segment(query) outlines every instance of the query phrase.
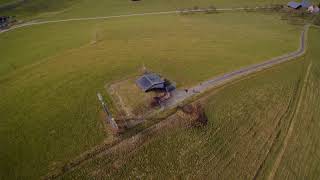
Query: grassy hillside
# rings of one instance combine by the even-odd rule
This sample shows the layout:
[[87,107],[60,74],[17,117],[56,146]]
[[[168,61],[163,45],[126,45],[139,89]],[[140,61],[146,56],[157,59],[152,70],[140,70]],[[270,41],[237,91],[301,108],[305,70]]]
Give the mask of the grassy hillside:
[[303,179],[301,178],[310,179],[317,179],[320,175],[320,163],[319,159],[320,149],[320,141],[319,137],[320,127],[320,98],[319,94],[320,82],[320,51],[319,53],[320,44],[317,39],[320,35],[320,28],[314,29],[316,28],[310,30],[310,50],[306,56],[307,59],[312,62],[310,70],[309,76],[306,82],[306,89],[301,102],[301,106],[295,119],[292,119],[295,123],[292,134],[288,140],[288,144],[284,154],[275,175],[275,179]]
[[0,0],[0,6],[6,4],[13,2],[15,1],[13,0]]
[[[55,59],[57,55],[62,54],[68,50],[75,49],[84,46],[85,53],[94,51],[97,47],[101,49],[107,49],[112,54],[117,55],[108,58],[120,58],[116,56],[122,53],[128,60],[130,52],[135,58],[143,61],[152,63],[153,59],[161,60],[156,62],[160,63],[169,61],[175,65],[188,66],[190,65],[183,62],[187,61],[191,63],[197,62],[199,66],[211,64],[212,69],[205,70],[210,76],[204,78],[210,77],[212,72],[218,74],[225,71],[218,68],[225,68],[226,64],[230,65],[227,70],[230,70],[243,65],[253,63],[259,61],[297,49],[299,39],[300,27],[287,25],[286,21],[280,21],[279,15],[265,15],[257,13],[222,13],[214,15],[195,15],[191,16],[167,15],[162,15],[143,17],[135,17],[116,19],[105,21],[97,21],[62,23],[46,25],[39,25],[16,30],[8,33],[1,34],[0,39],[1,41],[0,48],[2,52],[2,59],[0,69],[0,76],[5,75],[18,70],[23,67],[45,61],[49,59]],[[266,48],[274,45],[278,48],[271,49],[269,53]],[[166,69],[174,66],[161,67]],[[258,41],[260,46],[255,46]],[[15,53],[18,48],[20,53]],[[179,68],[182,71],[186,68]],[[112,47],[111,43],[116,43]],[[256,51],[251,51],[252,47]],[[240,23],[234,23],[235,20]],[[226,53],[228,51],[235,53]],[[198,57],[201,61],[196,60]]]
[[[319,78],[320,66],[318,49],[320,45],[316,38],[320,36],[320,29],[311,29],[309,37],[309,49],[306,56],[295,61],[273,68],[248,79],[237,83],[226,88],[209,98],[206,106],[206,110],[209,117],[209,123],[207,127],[202,129],[178,129],[166,133],[161,136],[155,137],[148,143],[128,155],[118,154],[111,156],[98,158],[75,171],[66,175],[62,179],[87,178],[187,178],[211,177],[215,179],[251,179],[255,178],[262,179],[269,177],[270,171],[275,164],[291,126],[295,124],[283,156],[278,167],[275,172],[275,179],[317,179],[319,175],[319,117]],[[309,73],[307,71],[310,61],[312,64]],[[302,86],[307,88],[301,91]],[[308,78],[305,82],[306,73]]]
[[109,82],[136,73],[143,63],[148,67],[178,82],[179,86],[187,86],[221,73],[264,60],[296,49],[298,44],[298,38],[301,28],[288,25],[276,15],[268,15],[256,13],[228,13],[213,15],[177,16],[170,15],[126,18],[107,21],[99,21],[64,23],[36,26],[17,30],[0,35],[0,50],[2,54],[0,65],[0,113],[2,117],[0,129],[0,142],[3,146],[0,151],[1,160],[0,164],[2,177],[28,177],[36,178],[45,174],[51,169],[60,165],[96,144],[102,142],[104,136],[100,122],[97,117],[100,108],[96,98],[96,91],[104,92],[104,85]]
[[280,132],[286,130],[289,125],[289,121],[285,118],[290,114],[292,104],[294,104],[294,98],[298,91],[299,83],[303,77],[305,67],[304,61],[300,60],[282,65],[266,71],[255,76],[225,88],[208,99],[205,107],[209,120],[207,127],[198,129],[185,128],[167,132],[160,136],[155,137],[146,144],[136,150],[126,155],[119,154],[104,156],[94,160],[77,170],[67,175],[62,179],[93,178],[123,179],[142,178],[150,179],[155,178],[165,179],[170,178],[198,178],[202,179],[208,177],[215,179],[253,179],[257,173],[259,169],[271,148],[278,141],[280,141],[285,134]]
[[202,7],[207,7],[212,5],[218,7],[235,7],[252,6],[281,3],[287,3],[287,1],[281,0],[244,0],[240,1],[224,0],[158,0],[143,0],[136,2],[129,0],[122,1],[104,0],[34,0],[29,0],[12,9],[11,8],[1,13],[16,15],[20,18],[32,17],[35,18],[45,18],[56,19],[78,17],[104,16],[113,15],[148,12],[176,10],[180,8],[191,8],[195,6]]
[[[45,13],[61,10],[69,7],[76,2],[78,1],[76,0],[27,0],[20,2],[18,1],[20,0],[1,0],[0,3],[0,7],[2,3],[3,4],[7,4],[10,3],[15,5],[9,6],[5,6],[7,7],[0,10],[0,15],[4,15],[2,14],[15,16],[19,19],[27,18],[28,17],[32,17],[36,15],[43,13],[47,14]],[[53,15],[55,14],[50,14]]]
[[196,6],[201,7],[215,6],[218,7],[238,7],[249,6],[254,7],[258,5],[263,5],[275,3],[287,3],[283,0],[246,0],[242,1],[222,0],[142,0],[138,2],[130,1],[119,1],[107,0],[101,1],[83,0],[71,7],[72,8],[65,12],[58,15],[57,17],[65,18],[70,17],[76,17],[97,16],[114,15],[125,14],[146,12],[163,11],[175,10],[183,8],[192,8]]

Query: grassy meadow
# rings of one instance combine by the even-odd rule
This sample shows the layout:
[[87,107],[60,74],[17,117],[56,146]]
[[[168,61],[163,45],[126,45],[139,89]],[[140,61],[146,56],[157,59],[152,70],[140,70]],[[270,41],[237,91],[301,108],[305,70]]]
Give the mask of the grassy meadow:
[[[163,11],[176,10],[182,8],[192,8],[196,6],[201,7],[215,6],[216,7],[234,7],[253,6],[275,4],[280,4],[278,3],[286,4],[288,1],[280,0],[244,0],[240,1],[224,0],[153,0],[143,0],[136,2],[130,0],[124,1],[102,0],[56,0],[52,1],[44,0],[31,0],[23,3],[13,9],[5,10],[1,13],[15,15],[21,19],[29,18],[44,19],[55,19],[68,18],[81,17],[104,16],[146,12]],[[5,2],[9,0],[1,0]]]
[[320,51],[319,53],[320,44],[317,39],[320,35],[320,28],[314,28],[310,30],[309,47],[310,49],[305,58],[312,63],[308,78],[306,82],[306,90],[302,97],[301,106],[298,112],[296,119],[294,119],[295,123],[291,137],[288,141],[288,145],[275,175],[275,179],[318,179],[320,175],[320,163],[319,159],[320,151],[320,141],[319,137],[320,127],[320,98],[319,94],[320,82]]
[[61,178],[63,179],[132,179],[136,178],[141,179],[193,178],[232,179],[252,179],[257,176],[260,168],[272,147],[285,136],[285,132],[288,127],[290,122],[286,117],[291,113],[290,109],[299,90],[300,81],[303,77],[305,68],[305,61],[301,59],[270,69],[224,88],[208,98],[205,106],[209,122],[206,127],[197,129],[189,128],[182,128],[168,131],[159,136],[153,138],[144,145],[135,151],[128,154],[116,154],[99,157],[76,170]]
[[[207,127],[198,129],[188,128],[182,128],[168,131],[157,137],[153,137],[145,144],[134,151],[127,154],[116,154],[98,157],[60,179],[132,179],[136,178],[141,179],[189,178],[236,179],[264,179],[268,177],[278,155],[292,123],[296,121],[286,149],[279,166],[276,170],[275,179],[317,179],[319,175],[319,101],[319,81],[320,63],[318,58],[320,54],[318,50],[320,45],[317,39],[320,34],[320,30],[312,27],[309,34],[309,48],[305,56],[257,74],[219,90],[209,97],[206,102],[206,110],[209,120]],[[312,65],[306,82],[304,81],[310,61]],[[301,90],[307,82],[305,91]],[[293,120],[293,116],[297,111],[297,116]],[[298,99],[302,96],[301,105]]]
[[0,6],[8,3],[15,2],[12,0],[0,0]]
[[130,1],[117,1],[107,0],[101,1],[81,0],[76,3],[63,13],[59,13],[55,18],[81,17],[102,16],[126,14],[146,12],[165,11],[175,10],[183,8],[204,7],[214,6],[217,7],[239,7],[250,6],[252,7],[273,4],[285,3],[288,1],[280,0],[251,0],[237,1],[237,2],[230,0],[181,0],[142,0],[138,2]]
[[177,82],[179,87],[188,86],[213,76],[251,64],[263,61],[269,58],[297,49],[301,27],[288,25],[285,21],[279,20],[280,16],[255,13],[222,13],[213,15],[180,16],[174,15],[153,16],[126,18],[103,21],[77,22],[41,25],[20,29],[0,35],[0,50],[2,54],[0,65],[0,112],[2,121],[0,127],[0,141],[3,146],[0,151],[1,160],[0,164],[2,176],[19,178],[28,177],[36,178],[61,165],[94,145],[101,143],[105,136],[101,123],[97,118],[100,107],[96,97],[96,91],[105,92],[104,88],[105,84],[137,73],[138,69],[144,64],[149,68],[164,75]]

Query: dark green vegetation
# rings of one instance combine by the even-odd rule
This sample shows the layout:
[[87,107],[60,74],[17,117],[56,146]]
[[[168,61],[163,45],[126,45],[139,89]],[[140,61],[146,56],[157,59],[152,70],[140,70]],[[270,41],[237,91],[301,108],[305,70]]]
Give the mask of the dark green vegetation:
[[[62,179],[85,178],[117,178],[121,179],[136,178],[187,178],[205,178],[210,177],[214,179],[248,179],[268,177],[282,148],[292,122],[296,121],[293,132],[276,174],[276,179],[299,179],[303,178],[316,179],[319,175],[319,160],[318,156],[320,152],[319,143],[319,109],[320,105],[319,92],[320,85],[319,78],[320,67],[319,56],[320,43],[317,39],[320,34],[319,29],[311,29],[309,37],[309,49],[306,56],[296,60],[262,72],[224,88],[208,98],[206,105],[206,111],[209,118],[209,123],[207,127],[198,129],[183,128],[167,132],[160,136],[155,137],[134,152],[101,157],[89,162],[84,166],[66,175]],[[306,90],[302,91],[307,69],[310,62],[312,62]],[[302,95],[302,104],[298,105],[300,95]],[[297,110],[298,115],[293,118]]]

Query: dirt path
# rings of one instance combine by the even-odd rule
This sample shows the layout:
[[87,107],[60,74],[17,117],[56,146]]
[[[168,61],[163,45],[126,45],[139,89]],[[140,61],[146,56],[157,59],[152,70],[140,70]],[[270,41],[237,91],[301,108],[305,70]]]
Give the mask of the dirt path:
[[305,93],[307,82],[308,84],[308,79],[310,72],[310,70],[312,66],[312,62],[311,62],[308,67],[304,80],[303,85],[295,112],[294,113],[293,118],[286,136],[284,140],[283,144],[274,164],[268,178],[268,180],[270,180],[274,179],[274,177],[280,164],[285,151],[288,145],[289,139],[291,138],[296,121],[297,116],[300,111],[304,93]]
[[[32,22],[28,22],[23,24],[17,25],[5,30],[0,30],[0,34],[22,28],[27,27],[38,25],[47,24],[58,23],[65,22],[80,21],[99,20],[103,20],[119,18],[131,17],[140,16],[160,15],[165,14],[178,14],[182,12],[178,10],[174,10],[176,11],[171,11],[153,12],[143,13],[127,14],[123,15],[105,16],[92,17],[80,18],[73,18],[58,20],[46,21]],[[217,11],[233,11],[250,10],[269,9],[273,7],[264,6],[263,7],[245,8],[242,7],[238,8],[219,8],[215,10]],[[207,10],[203,10],[199,9],[200,10],[195,10],[183,11],[186,12],[204,12]]]

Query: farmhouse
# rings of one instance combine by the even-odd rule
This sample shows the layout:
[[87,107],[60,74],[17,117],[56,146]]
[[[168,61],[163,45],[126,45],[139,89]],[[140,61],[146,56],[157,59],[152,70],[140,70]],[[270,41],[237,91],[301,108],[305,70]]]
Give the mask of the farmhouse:
[[167,92],[169,92],[175,89],[175,86],[167,80],[161,78],[161,76],[155,73],[146,73],[136,80],[136,83],[139,88],[145,92],[151,91],[154,90],[163,90]]
[[0,29],[3,28],[7,27],[9,24],[9,17],[7,16],[0,16]]

